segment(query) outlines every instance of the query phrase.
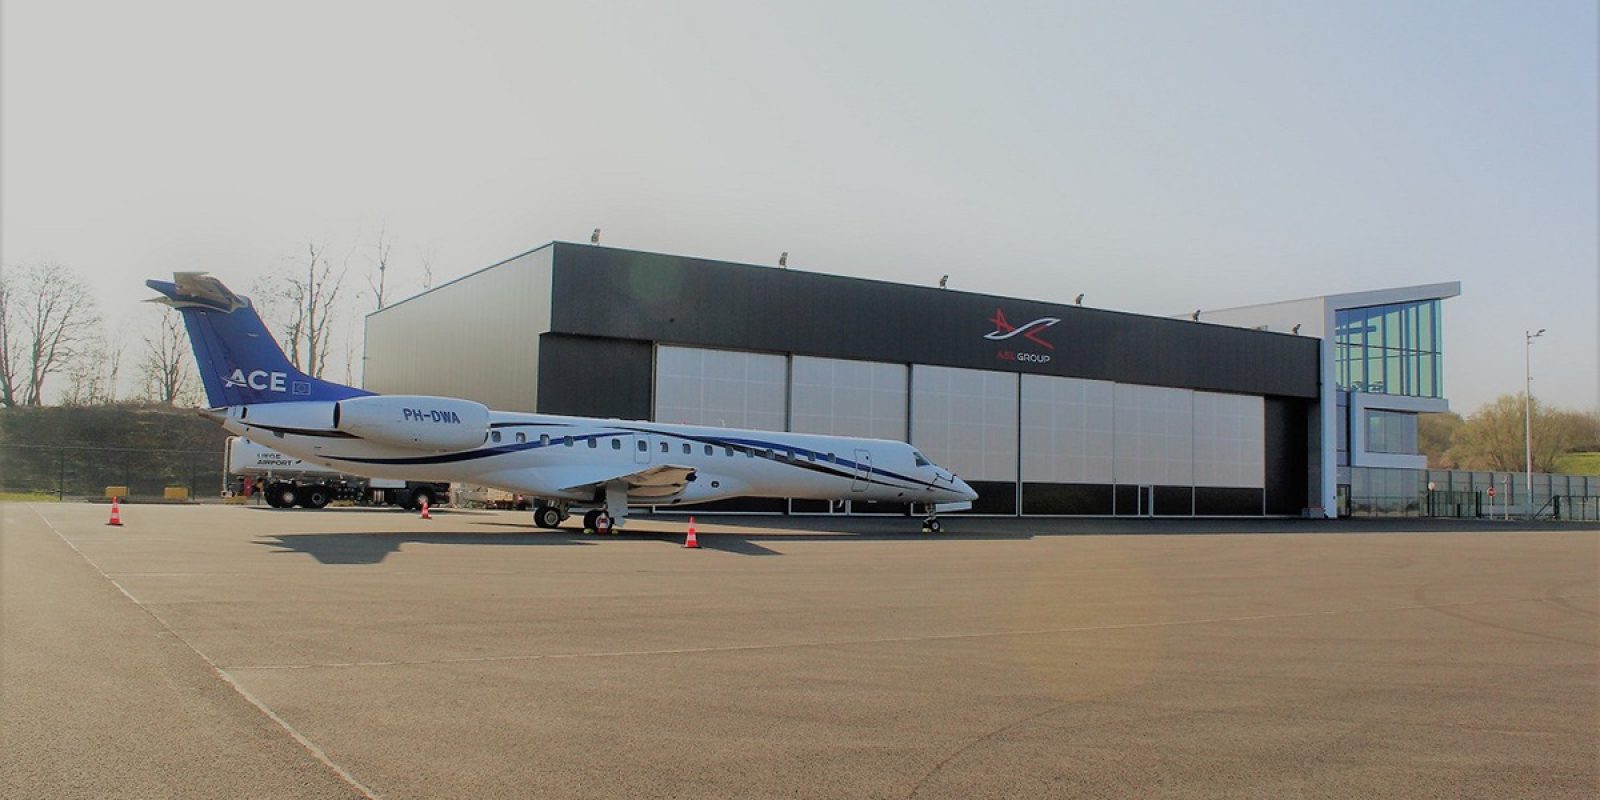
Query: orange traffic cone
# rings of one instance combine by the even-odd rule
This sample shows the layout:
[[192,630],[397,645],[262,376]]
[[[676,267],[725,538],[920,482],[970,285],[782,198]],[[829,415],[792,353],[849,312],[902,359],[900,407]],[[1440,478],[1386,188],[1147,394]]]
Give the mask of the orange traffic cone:
[[429,508],[429,503],[426,498],[422,498],[421,503],[420,518],[426,520],[430,520],[431,516]]
[[123,524],[120,518],[119,506],[117,497],[113,495],[109,521],[106,525],[113,526],[122,526]]
[[698,549],[699,545],[697,539],[694,517],[690,516],[686,540],[683,548]]

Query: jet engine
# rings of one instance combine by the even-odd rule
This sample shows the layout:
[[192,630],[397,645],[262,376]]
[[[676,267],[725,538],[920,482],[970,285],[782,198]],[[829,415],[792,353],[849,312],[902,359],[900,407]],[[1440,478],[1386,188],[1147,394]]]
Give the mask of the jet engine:
[[411,448],[442,451],[475,448],[486,440],[489,429],[489,409],[481,404],[461,399],[425,396],[377,395],[344,399],[334,404],[333,423],[335,429],[379,443]]

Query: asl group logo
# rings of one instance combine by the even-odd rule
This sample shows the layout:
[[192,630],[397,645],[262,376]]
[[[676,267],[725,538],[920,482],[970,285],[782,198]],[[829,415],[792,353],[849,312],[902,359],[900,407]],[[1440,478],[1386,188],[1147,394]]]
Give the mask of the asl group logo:
[[[999,342],[1009,341],[1019,336],[1023,339],[1047,350],[1054,350],[1053,344],[1043,338],[1043,333],[1061,321],[1054,317],[1041,317],[1019,326],[1013,325],[1008,321],[1002,309],[997,308],[990,321],[995,328],[983,338]],[[1007,349],[999,349],[996,354],[997,360],[1041,364],[1048,363],[1051,359],[1050,354]]]

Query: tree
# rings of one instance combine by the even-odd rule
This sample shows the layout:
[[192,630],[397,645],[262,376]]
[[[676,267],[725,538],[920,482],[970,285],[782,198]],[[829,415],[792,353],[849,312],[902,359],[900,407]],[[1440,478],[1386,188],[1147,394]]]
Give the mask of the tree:
[[1418,416],[1418,451],[1427,457],[1429,467],[1435,469],[1450,469],[1458,467],[1457,461],[1452,451],[1454,437],[1464,423],[1460,415],[1452,412],[1422,414]]
[[196,377],[189,360],[191,351],[180,313],[169,307],[164,307],[155,332],[144,336],[145,351],[139,366],[144,396],[147,400],[173,405],[191,405],[197,399]]
[[19,279],[14,275],[5,278],[0,307],[0,361],[3,384],[0,388],[0,401],[7,405],[42,405],[45,384],[49,377],[68,368],[94,340],[100,318],[86,285],[70,269],[54,264],[40,264],[24,269]]
[[[1526,463],[1526,441],[1524,415],[1524,395],[1520,394],[1501,397],[1470,415],[1456,432],[1451,454],[1461,468],[1504,471],[1523,471]],[[1538,472],[1554,472],[1556,458],[1571,451],[1584,440],[1590,419],[1582,413],[1549,408],[1535,397],[1531,403],[1531,418],[1533,459],[1532,470]]]
[[107,337],[97,334],[86,339],[65,369],[68,384],[60,399],[62,406],[108,405],[117,402],[117,390],[125,347],[125,338],[121,336]]
[[323,375],[336,326],[337,304],[348,267],[335,268],[328,257],[326,245],[308,241],[303,263],[294,271],[271,279],[273,283],[258,281],[252,293],[264,315],[281,318],[282,339],[287,348],[287,356],[298,369],[316,378]]
[[422,288],[424,292],[432,289],[434,280],[433,269],[433,256],[431,252],[423,252],[420,256],[420,261],[422,272]]
[[392,244],[388,239],[386,233],[386,226],[379,229],[376,239],[375,246],[376,253],[375,278],[369,274],[368,283],[374,293],[377,310],[382,310],[385,305],[385,281]]
[[0,404],[10,408],[16,405],[18,369],[20,351],[14,331],[18,322],[12,311],[12,285],[3,268],[0,266]]

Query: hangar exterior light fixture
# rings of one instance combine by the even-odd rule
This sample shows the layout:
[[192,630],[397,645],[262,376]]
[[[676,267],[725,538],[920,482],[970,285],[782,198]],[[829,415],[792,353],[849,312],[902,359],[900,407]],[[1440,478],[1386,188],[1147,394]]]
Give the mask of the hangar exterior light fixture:
[[593,245],[597,245],[600,239],[601,229],[596,227],[591,234],[590,243]]
[[1191,315],[1191,320],[1198,321],[1200,317],[1201,313],[1201,309],[1196,309]]
[[788,252],[784,250],[780,255],[778,262],[779,266],[783,268],[787,268],[787,262]]
[[1079,293],[1076,297],[1074,301],[1075,305],[1081,306],[1085,297],[1085,293]]
[[1296,323],[1292,328],[1292,334],[1298,336],[1302,327],[1300,323]]
[[947,287],[947,283],[950,276],[948,274],[944,274],[940,279],[938,283],[939,288],[943,289]]

